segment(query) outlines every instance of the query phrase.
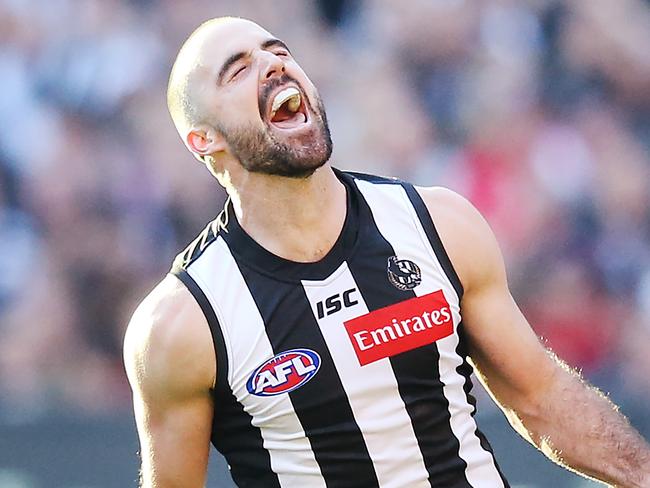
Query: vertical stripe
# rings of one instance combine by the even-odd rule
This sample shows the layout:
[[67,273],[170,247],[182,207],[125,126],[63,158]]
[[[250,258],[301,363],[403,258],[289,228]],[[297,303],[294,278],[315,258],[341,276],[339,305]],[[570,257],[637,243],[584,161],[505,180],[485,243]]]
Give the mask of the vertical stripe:
[[[230,447],[231,459],[237,452],[242,457],[240,475],[242,486],[321,487],[325,486],[310,446],[288,396],[258,397],[248,393],[246,383],[252,371],[260,366],[260,358],[271,359],[275,354],[267,337],[264,322],[233,257],[223,239],[220,237],[204,251],[201,259],[202,267],[190,267],[188,272],[205,293],[221,324],[226,324],[231,328],[223,327],[224,340],[228,348],[229,370],[229,384],[237,404],[241,404],[245,413],[251,417],[251,425],[258,430],[263,440],[263,451],[257,449],[250,454],[236,450],[238,441],[234,439],[224,440]],[[265,461],[261,458],[268,455],[268,462],[273,472],[277,474],[272,484],[256,478],[256,474]],[[222,428],[224,433],[233,432],[240,420],[236,418]],[[215,415],[218,419],[220,405],[215,405]],[[253,468],[252,472],[246,472],[249,466]],[[304,482],[307,475],[309,482]]]
[[[400,259],[409,259],[420,265],[422,273],[422,283],[414,289],[416,295],[421,296],[442,289],[452,308],[455,328],[460,322],[459,298],[429,242],[427,236],[403,187],[398,185],[374,185],[357,179],[357,184],[370,207],[379,230],[393,248]],[[471,486],[480,487],[484,486],[503,487],[504,483],[496,467],[492,454],[483,448],[476,434],[477,428],[473,416],[473,406],[469,403],[464,390],[465,377],[458,372],[464,361],[456,352],[459,342],[458,333],[436,341],[439,356],[438,371],[448,405],[450,427],[459,444],[458,454],[466,463],[465,475]],[[405,240],[404,236],[414,236]]]
[[[463,360],[462,364],[457,367],[458,374],[465,377],[465,381],[463,387],[467,401],[472,407],[471,415],[474,417],[476,410],[476,399],[471,393],[473,386],[471,376],[473,372],[473,368],[467,360],[469,353],[467,346],[467,341],[464,323],[461,321],[458,327],[459,342],[456,351]],[[488,440],[481,430],[476,426],[475,434],[479,439],[481,447],[486,451],[492,453],[494,464],[503,482],[505,488],[510,488],[509,484],[493,454],[493,450]]]
[[[440,486],[469,487],[465,474],[467,464],[458,455],[459,443],[450,426],[449,402],[444,394],[444,385],[439,376],[439,355],[437,347],[434,343],[391,357],[390,361],[399,386],[399,391],[408,411],[428,473],[431,486]],[[377,228],[370,210],[366,207],[369,224],[367,233],[364,237],[366,248],[364,254],[357,257],[350,263],[351,270],[361,288],[370,310],[376,310],[415,297],[415,293],[410,290],[399,290],[389,282],[386,269],[388,258],[396,255],[401,259],[410,257],[395,250],[386,240]],[[400,225],[394,221],[400,220],[400,208],[392,208],[393,225]],[[410,258],[421,267],[424,259]],[[392,187],[382,186],[380,190],[389,189]],[[414,233],[401,234],[406,237]],[[380,268],[377,263],[384,264]]]
[[[366,444],[356,421],[330,352],[322,336],[300,283],[282,282],[253,271],[242,263],[240,269],[265,324],[267,334],[275,354],[292,349],[308,349],[318,352],[321,361],[319,370],[313,379],[284,396],[289,398],[306,434],[327,486],[332,487],[378,487],[378,481]],[[291,486],[306,486],[304,481]]]
[[[462,284],[446,251],[428,210],[421,196],[412,185],[406,184],[404,188],[432,249],[435,253],[441,266],[456,292],[460,303],[464,292]],[[466,346],[466,340],[464,332],[464,325],[462,321],[458,326],[459,341],[456,350],[456,354],[463,359],[461,364],[456,368],[457,373],[465,377],[463,388],[467,402],[472,406],[471,414],[473,418],[476,411],[476,400],[471,393],[472,387],[471,375],[474,370],[467,360],[469,353]],[[483,449],[492,453],[492,449],[486,437],[477,427],[474,434],[478,437]],[[493,457],[494,464],[500,475],[505,486],[510,487],[497,462]]]
[[[374,464],[380,486],[384,488],[400,487],[419,488],[429,487],[426,471],[410,420],[398,391],[398,386],[388,358],[361,367],[343,324],[344,321],[369,313],[364,298],[347,266],[344,262],[330,277],[322,281],[302,281],[304,289],[339,374]],[[333,303],[342,297],[348,291],[348,306],[328,307],[331,313],[323,312],[328,310],[327,302]]]
[[[260,429],[253,425],[251,416],[245,411],[243,406],[235,397],[229,386],[220,387],[213,391],[213,400],[215,407],[213,420],[211,440],[215,447],[226,459],[230,468],[232,477],[238,487],[261,487],[280,488],[280,482],[277,475],[271,468],[271,459],[268,452],[264,447],[264,441]],[[227,425],[220,419],[228,419]],[[231,435],[234,431],[238,435]]]
[[[207,297],[186,270],[179,268],[172,273],[186,286],[201,308],[208,323],[213,339],[217,364],[217,375],[216,388],[211,392],[214,404],[219,409],[213,416],[211,440],[215,447],[227,460],[231,468],[231,475],[238,486],[251,486],[250,480],[255,480],[257,486],[280,487],[277,476],[271,470],[270,456],[263,446],[263,440],[260,430],[252,425],[252,417],[244,411],[243,406],[236,400],[228,383],[228,357],[220,325]],[[219,420],[223,418],[229,419],[228,428],[238,432],[238,436],[228,436],[226,426]]]
[[201,289],[191,277],[184,268],[179,268],[172,271],[172,274],[181,281],[192,295],[200,307],[207,322],[212,336],[216,362],[216,379],[215,384],[219,386],[223,385],[227,387],[228,377],[228,356],[220,324],[209,301]]
[[[214,404],[219,410],[213,416],[211,440],[217,450],[225,456],[231,468],[231,475],[238,486],[250,486],[250,480],[254,479],[258,486],[279,487],[278,477],[271,470],[270,456],[263,446],[263,440],[260,430],[252,425],[252,417],[245,412],[242,405],[236,400],[228,383],[228,356],[220,325],[207,297],[186,270],[179,268],[172,272],[185,286],[198,303],[208,323],[213,339],[217,364],[217,375],[216,388],[211,391]],[[220,419],[229,418],[228,428],[237,432],[238,436],[228,436],[226,427]]]
[[447,277],[450,281],[457,295],[459,301],[461,300],[464,292],[462,284],[444,247],[441,239],[436,229],[432,219],[424,202],[419,194],[412,185],[405,185],[404,189],[416,215],[419,226],[418,230],[421,236],[423,231],[427,238],[430,245],[433,250],[442,269]]

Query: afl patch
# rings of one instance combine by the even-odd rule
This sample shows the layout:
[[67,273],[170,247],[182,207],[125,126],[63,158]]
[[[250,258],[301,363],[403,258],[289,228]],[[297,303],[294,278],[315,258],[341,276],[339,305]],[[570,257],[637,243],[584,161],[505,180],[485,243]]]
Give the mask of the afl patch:
[[309,349],[292,349],[278,354],[261,364],[251,375],[246,384],[248,392],[257,396],[272,396],[290,392],[302,386],[313,378],[320,368],[321,359],[317,352]]

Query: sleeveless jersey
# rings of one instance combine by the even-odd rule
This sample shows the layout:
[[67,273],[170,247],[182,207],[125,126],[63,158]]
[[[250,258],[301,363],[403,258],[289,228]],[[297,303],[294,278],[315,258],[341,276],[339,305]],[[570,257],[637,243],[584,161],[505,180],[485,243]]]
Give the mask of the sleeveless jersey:
[[401,181],[334,170],[347,192],[347,215],[340,236],[328,254],[316,263],[295,263],[276,256],[257,244],[238,224],[231,203],[175,261],[171,272],[185,284],[200,306],[211,329],[217,360],[217,379],[214,391],[213,445],[225,456],[236,484],[241,487],[288,488],[352,487],[356,488],[507,487],[488,443],[474,421],[475,408],[460,307],[463,289],[426,208],[415,187]]

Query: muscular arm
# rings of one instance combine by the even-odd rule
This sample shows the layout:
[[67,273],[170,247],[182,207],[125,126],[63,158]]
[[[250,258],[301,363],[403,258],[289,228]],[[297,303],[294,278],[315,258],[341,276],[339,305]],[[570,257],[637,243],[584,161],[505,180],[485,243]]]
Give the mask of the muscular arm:
[[503,260],[494,236],[483,218],[467,201],[450,191],[438,188],[419,190],[430,211],[465,290],[461,305],[464,322],[470,345],[470,355],[481,380],[518,432],[553,460],[581,474],[621,487],[650,487],[650,447],[609,400],[596,389],[588,385],[574,372],[547,350],[539,341],[509,293]]
[[209,329],[200,309],[190,294],[176,278],[168,275],[136,310],[127,330],[124,345],[124,357],[127,373],[132,387],[135,415],[140,440],[142,461],[141,482],[142,488],[197,488],[205,486],[212,416],[212,404],[209,392],[215,377],[215,358]]

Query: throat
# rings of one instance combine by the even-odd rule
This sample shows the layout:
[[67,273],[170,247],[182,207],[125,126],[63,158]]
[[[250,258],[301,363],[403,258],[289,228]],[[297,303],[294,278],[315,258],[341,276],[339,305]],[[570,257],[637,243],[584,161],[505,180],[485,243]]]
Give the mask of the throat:
[[273,226],[261,226],[245,225],[245,231],[257,242],[268,251],[277,256],[286,260],[298,263],[314,263],[319,261],[327,255],[335,245],[343,231],[346,215],[346,210],[344,205],[343,208],[330,208],[316,216],[305,218],[291,219],[288,214],[285,219],[276,220]]
[[[329,168],[323,168],[324,171],[318,171],[313,175],[324,180],[319,184],[301,191],[288,191],[292,181],[283,182],[282,188],[276,188],[271,192],[269,188],[247,195],[241,195],[240,205],[235,204],[236,217],[244,231],[261,246],[273,254],[287,260],[300,263],[312,263],[320,260],[327,255],[336,243],[343,230],[347,212],[347,201],[346,188],[336,177]],[[333,182],[328,180],[330,174]]]
[[287,260],[299,263],[312,263],[320,261],[329,253],[336,243],[342,229],[342,225],[340,229],[325,233],[322,228],[311,235],[306,235],[304,231],[298,230],[292,236],[288,234],[284,242],[278,242],[275,254]]

